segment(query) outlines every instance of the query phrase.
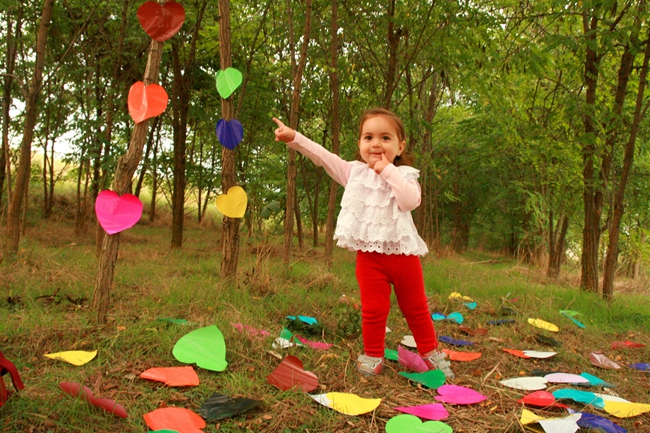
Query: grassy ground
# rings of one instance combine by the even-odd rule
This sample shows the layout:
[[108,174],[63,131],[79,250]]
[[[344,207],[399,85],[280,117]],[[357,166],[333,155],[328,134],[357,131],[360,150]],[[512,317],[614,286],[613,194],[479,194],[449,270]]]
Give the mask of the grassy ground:
[[[356,296],[353,255],[337,249],[332,272],[322,266],[322,248],[297,250],[290,271],[280,261],[281,239],[241,240],[240,276],[232,285],[219,282],[219,232],[213,229],[188,228],[183,251],[169,250],[169,229],[144,223],[122,234],[108,325],[97,326],[89,309],[97,266],[92,233],[79,239],[67,222],[42,222],[28,230],[17,261],[0,263],[0,350],[17,365],[26,386],[0,409],[0,432],[147,432],[142,415],[159,407],[176,406],[196,410],[214,392],[264,401],[262,405],[243,415],[207,424],[205,432],[384,432],[387,420],[399,414],[394,407],[434,403],[437,392],[413,384],[397,373],[404,368],[390,361],[383,375],[367,381],[356,374],[354,361],[361,350],[361,338],[341,331],[339,321],[346,311],[338,301],[340,295]],[[457,432],[520,432],[521,405],[515,401],[527,393],[503,387],[498,380],[530,374],[534,369],[575,373],[588,372],[616,385],[615,393],[634,402],[650,403],[648,375],[625,367],[620,370],[604,370],[591,365],[588,354],[598,350],[622,365],[650,361],[650,299],[642,287],[618,293],[611,306],[567,284],[555,285],[546,283],[540,270],[487,254],[473,253],[462,256],[426,257],[424,267],[432,312],[450,313],[459,310],[470,328],[488,327],[488,335],[468,338],[454,323],[436,322],[437,333],[476,342],[472,349],[484,355],[473,362],[454,362],[455,384],[468,386],[488,396],[488,401],[472,406],[446,405],[450,415],[446,422]],[[269,352],[288,315],[315,316],[325,328],[322,336],[314,338],[336,344],[328,352],[296,347],[284,350],[282,355],[293,354],[318,376],[320,387],[314,393],[340,391],[383,400],[376,412],[350,417],[318,405],[305,393],[279,391],[265,380],[280,362]],[[228,369],[219,373],[196,368],[202,384],[192,388],[173,388],[138,377],[147,368],[180,365],[171,354],[175,341],[193,329],[214,324],[223,332],[227,346]],[[82,382],[98,397],[114,399],[128,410],[129,416],[125,421],[62,393],[57,385],[63,381]],[[503,352],[502,348],[553,350],[536,342],[535,333],[549,335],[564,342],[555,357],[540,361],[519,359]],[[42,354],[66,350],[98,350],[98,357],[81,368],[46,358]],[[387,336],[387,347],[394,349],[409,331],[398,309],[393,307],[388,325],[394,331]],[[633,432],[650,432],[650,415],[626,419],[609,418]],[[552,335],[527,324],[528,317],[545,319],[560,326],[560,334]],[[271,338],[253,337],[237,332],[230,323],[241,323],[270,331]],[[471,311],[447,299],[454,291],[476,299],[479,308]],[[515,325],[487,327],[486,321],[504,318],[502,304],[512,309]],[[580,329],[558,313],[562,309],[578,310],[586,329]],[[611,342],[625,340],[646,344],[645,349],[611,350]],[[182,326],[157,320],[162,317],[185,319],[193,324]],[[558,416],[558,411],[535,411],[543,416]]]

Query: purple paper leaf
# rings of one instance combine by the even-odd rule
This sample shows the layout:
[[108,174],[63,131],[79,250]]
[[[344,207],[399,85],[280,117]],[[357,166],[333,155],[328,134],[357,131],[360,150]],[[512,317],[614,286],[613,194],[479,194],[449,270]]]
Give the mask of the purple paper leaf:
[[399,363],[403,365],[407,368],[413,371],[418,372],[424,372],[429,370],[429,368],[419,355],[404,348],[400,345],[398,348],[398,359]]
[[442,342],[453,345],[458,346],[471,346],[475,344],[472,342],[467,341],[463,340],[458,340],[451,338],[453,337],[445,336],[441,336],[437,339]]
[[220,143],[225,147],[232,150],[242,141],[244,132],[242,124],[238,120],[234,119],[227,121],[221,118],[216,125],[216,132]]
[[581,417],[576,423],[581,427],[592,429],[600,429],[607,433],[625,433],[628,431],[622,427],[603,417],[593,414],[589,413],[581,412]]
[[637,370],[644,371],[650,371],[650,364],[648,363],[637,363],[633,364],[630,364],[629,367]]

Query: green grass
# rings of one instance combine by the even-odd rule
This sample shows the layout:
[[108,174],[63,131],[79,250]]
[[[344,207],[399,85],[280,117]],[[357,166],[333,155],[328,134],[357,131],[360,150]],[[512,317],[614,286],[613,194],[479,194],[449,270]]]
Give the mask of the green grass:
[[[13,432],[140,432],[147,431],[142,415],[164,405],[186,407],[196,411],[213,392],[261,400],[263,405],[245,414],[207,425],[205,432],[382,432],[388,419],[399,414],[394,406],[435,403],[435,391],[417,387],[398,375],[401,366],[391,363],[381,377],[368,381],[356,375],[354,362],[363,345],[359,336],[342,337],[337,323],[343,309],[337,299],[343,294],[355,297],[354,254],[336,249],[332,272],[323,267],[323,248],[296,250],[289,272],[281,262],[282,238],[269,236],[263,243],[242,237],[238,279],[228,284],[220,281],[219,231],[196,227],[187,228],[183,250],[169,249],[170,229],[144,223],[122,234],[108,323],[98,327],[89,308],[97,267],[93,233],[77,238],[70,223],[41,221],[28,229],[16,261],[0,263],[0,350],[18,366],[26,386],[0,409],[0,431]],[[450,322],[436,322],[437,333],[474,341],[482,357],[470,363],[453,362],[457,384],[469,386],[489,396],[486,403],[470,406],[447,406],[451,416],[445,421],[459,432],[522,432],[518,419],[522,410],[515,401],[525,393],[500,387],[497,380],[529,373],[535,369],[590,373],[616,384],[619,396],[648,404],[647,372],[598,369],[590,364],[588,354],[598,349],[621,364],[650,361],[648,348],[623,351],[610,350],[612,340],[634,340],[650,346],[650,298],[641,291],[619,293],[611,305],[566,283],[555,285],[545,279],[542,270],[501,257],[476,252],[438,259],[432,253],[422,261],[432,312],[462,312],[469,328],[486,327],[486,321],[502,318],[502,304],[515,311],[516,324],[490,328],[487,337],[466,337]],[[317,317],[325,330],[322,337],[336,346],[327,352],[295,347],[281,352],[295,355],[319,377],[320,387],[314,393],[340,391],[384,400],[373,414],[352,417],[321,407],[303,393],[278,391],[265,380],[280,361],[268,352],[284,324],[284,316],[298,314]],[[202,384],[193,388],[172,388],[138,377],[147,368],[180,365],[172,356],[173,345],[184,335],[195,328],[215,324],[226,337],[228,368],[219,373],[196,368]],[[556,357],[543,361],[523,360],[504,353],[501,348],[551,350],[535,342],[534,333],[549,334],[527,324],[528,317],[545,319],[560,326],[560,335],[550,335],[565,342]],[[63,381],[78,381],[92,389],[96,397],[112,398],[127,408],[130,417],[124,421],[60,392],[58,384]],[[97,358],[80,368],[45,358],[42,354],[74,349],[99,351]],[[397,307],[392,308],[386,346],[393,349],[409,331]],[[241,323],[270,331],[271,338],[249,337],[236,331],[230,323]],[[642,431],[650,422],[648,414],[634,419],[613,420],[633,431]],[[473,312],[447,298],[454,291],[473,298],[479,306]],[[562,308],[579,311],[584,331],[559,314]],[[161,317],[186,319],[191,325],[176,325],[156,320]],[[80,307],[67,299],[88,298]]]

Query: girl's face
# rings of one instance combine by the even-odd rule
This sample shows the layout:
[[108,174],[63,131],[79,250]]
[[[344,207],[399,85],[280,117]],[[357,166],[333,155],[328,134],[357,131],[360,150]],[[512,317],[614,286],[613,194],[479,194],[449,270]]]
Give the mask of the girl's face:
[[374,168],[375,163],[382,160],[382,155],[385,155],[388,161],[393,163],[396,156],[400,155],[405,147],[405,141],[401,141],[395,126],[386,116],[380,115],[367,118],[361,127],[361,134],[358,142],[361,158],[367,163],[370,168]]

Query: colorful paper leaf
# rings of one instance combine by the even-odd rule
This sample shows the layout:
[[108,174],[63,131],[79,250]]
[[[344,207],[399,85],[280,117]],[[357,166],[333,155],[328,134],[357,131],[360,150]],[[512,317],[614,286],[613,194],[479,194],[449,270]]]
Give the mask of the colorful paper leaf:
[[247,195],[243,188],[239,186],[234,186],[229,189],[227,193],[219,195],[216,199],[216,205],[219,211],[224,215],[231,218],[241,218],[244,216],[247,206]]
[[165,367],[151,368],[140,374],[140,378],[162,382],[169,386],[199,386],[199,378],[193,367],[189,366],[184,366],[182,367]]
[[224,338],[221,332],[215,325],[197,329],[180,338],[175,345],[172,352],[173,356],[180,362],[188,364],[194,363],[199,367],[209,370],[216,371],[221,371],[225,370],[228,364],[226,360],[226,348]]
[[475,352],[460,352],[447,349],[442,349],[442,352],[446,353],[450,361],[456,361],[467,362],[475,360],[481,357],[483,353]]
[[487,397],[472,389],[466,387],[455,385],[442,385],[436,390],[439,395],[434,397],[437,400],[446,403],[451,404],[466,405],[478,403],[487,399]]
[[130,88],[128,96],[128,107],[129,113],[134,122],[138,124],[147,119],[155,117],[161,114],[166,110],[168,103],[168,95],[163,87],[155,83],[146,86],[142,81],[137,81]]
[[552,332],[559,332],[559,328],[555,325],[549,322],[539,319],[528,318],[528,323],[536,327]]
[[60,352],[49,354],[45,354],[44,356],[51,359],[61,360],[76,366],[81,366],[89,362],[96,357],[98,351],[84,351],[75,350],[69,351]]
[[135,225],[141,218],[143,207],[142,203],[139,198],[131,194],[125,194],[121,196],[110,190],[103,190],[98,195],[95,204],[95,212],[99,223],[106,232],[110,235],[123,231]]
[[138,19],[142,27],[151,38],[159,42],[163,42],[176,34],[183,24],[185,17],[185,9],[178,3],[172,0],[161,5],[154,1],[150,1],[146,2],[140,6],[137,12]]
[[235,119],[228,121],[221,119],[217,122],[216,128],[216,132],[219,142],[225,147],[232,150],[243,141],[244,133],[243,126],[239,120]]
[[499,382],[503,385],[511,388],[523,390],[527,390],[531,391],[545,389],[547,385],[547,380],[542,377],[528,376],[526,377],[521,377],[502,380]]
[[595,366],[607,369],[619,369],[622,367],[616,363],[608,358],[601,352],[592,352],[590,355],[590,362]]
[[234,68],[227,68],[227,69],[218,71],[216,75],[216,85],[218,92],[223,99],[227,99],[243,82],[243,77],[240,71]]
[[280,363],[272,373],[267,376],[267,381],[272,385],[282,390],[288,390],[296,388],[300,388],[303,392],[308,392],[312,391],[318,387],[318,379],[314,373],[305,370],[301,361],[295,356],[289,355]]
[[211,397],[206,400],[198,410],[199,414],[206,420],[211,421],[219,420],[231,417],[243,413],[260,405],[262,402],[258,400],[243,398],[231,398],[225,395],[214,393]]
[[436,403],[432,404],[429,404],[417,406],[401,407],[397,407],[393,409],[422,418],[430,420],[440,420],[447,419],[449,415],[448,411],[445,408],[441,403]]
[[153,430],[166,429],[172,429],[182,433],[203,433],[202,429],[206,427],[205,421],[197,414],[188,409],[176,407],[166,407],[157,409],[143,415],[145,422],[149,428]]
[[398,373],[408,379],[421,384],[427,387],[432,389],[436,389],[441,386],[445,383],[445,376],[443,372],[439,370],[430,370],[425,372],[419,373],[412,373],[400,372]]
[[418,372],[424,372],[429,370],[429,368],[419,354],[410,351],[406,349],[402,346],[398,346],[398,359],[399,363],[403,365],[407,368],[413,371]]
[[428,421],[422,422],[418,417],[406,414],[408,415],[398,415],[390,419],[386,424],[385,428],[387,433],[452,433],[453,431],[450,426],[440,421]]
[[353,394],[336,392],[316,395],[310,395],[314,400],[323,405],[346,415],[358,415],[374,411],[378,407],[381,402],[381,398],[371,399],[363,398]]

